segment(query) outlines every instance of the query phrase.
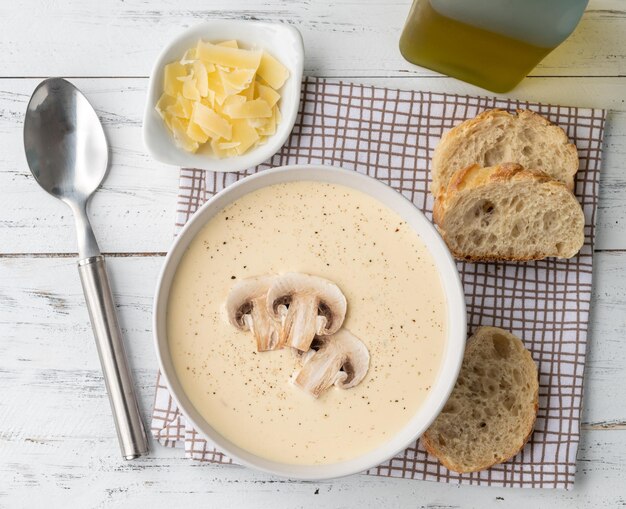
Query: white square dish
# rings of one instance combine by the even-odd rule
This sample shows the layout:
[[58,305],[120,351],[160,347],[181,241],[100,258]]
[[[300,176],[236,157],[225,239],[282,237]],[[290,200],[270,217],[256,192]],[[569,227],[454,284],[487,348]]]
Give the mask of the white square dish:
[[[240,171],[257,165],[268,159],[278,151],[291,133],[298,112],[303,68],[304,52],[302,38],[298,30],[288,25],[250,21],[226,20],[213,20],[192,27],[180,34],[165,47],[154,64],[150,78],[143,122],[143,133],[144,143],[150,155],[160,162],[180,167],[197,168],[220,172],[229,172]],[[182,57],[186,50],[196,45],[199,39],[211,42],[235,39],[246,48],[265,49],[289,69],[290,75],[286,82],[280,90],[281,98],[279,103],[282,120],[277,126],[276,133],[270,137],[264,145],[257,146],[243,155],[221,159],[206,153],[189,153],[178,147],[155,108],[157,102],[163,90],[163,74],[165,65]]]

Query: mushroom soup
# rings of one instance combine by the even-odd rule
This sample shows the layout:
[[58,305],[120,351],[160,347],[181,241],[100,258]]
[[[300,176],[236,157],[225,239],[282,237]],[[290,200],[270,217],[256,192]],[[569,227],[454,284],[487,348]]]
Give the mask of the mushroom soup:
[[236,445],[267,459],[294,464],[332,463],[355,458],[383,444],[405,426],[424,401],[438,373],[445,345],[447,311],[443,289],[432,257],[420,238],[399,216],[368,195],[347,187],[322,182],[291,182],[266,187],[243,196],[214,216],[191,242],[178,267],[169,295],[167,318],[168,341],[177,376],[191,403],[215,430]]

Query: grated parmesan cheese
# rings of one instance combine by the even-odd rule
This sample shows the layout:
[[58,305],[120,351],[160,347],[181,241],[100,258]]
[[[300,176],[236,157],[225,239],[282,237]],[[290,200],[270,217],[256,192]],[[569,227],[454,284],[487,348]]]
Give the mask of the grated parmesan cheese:
[[276,132],[276,126],[281,120],[279,106],[280,95],[279,91],[289,76],[289,71],[276,59],[264,51],[242,49],[234,39],[217,43],[199,41],[195,47],[187,50],[180,61],[167,64],[164,69],[163,93],[156,105],[156,109],[179,147],[190,152],[195,152],[203,145],[210,146],[212,154],[220,158],[241,155],[253,148],[266,142],[267,138]]

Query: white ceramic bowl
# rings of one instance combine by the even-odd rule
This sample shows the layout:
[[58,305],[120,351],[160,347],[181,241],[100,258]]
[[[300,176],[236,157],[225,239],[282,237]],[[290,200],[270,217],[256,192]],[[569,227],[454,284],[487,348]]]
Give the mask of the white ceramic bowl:
[[[278,151],[290,134],[296,119],[299,105],[304,55],[302,38],[298,30],[289,25],[250,21],[224,20],[213,20],[192,27],[182,33],[168,44],[161,53],[154,64],[149,83],[143,123],[143,133],[144,143],[150,155],[160,162],[181,167],[197,168],[220,172],[240,171],[257,165],[268,159]],[[155,106],[163,91],[163,69],[166,64],[181,59],[187,49],[195,46],[199,38],[209,42],[236,39],[245,49],[255,48],[267,50],[289,69],[291,75],[280,90],[281,98],[279,103],[282,119],[277,126],[276,133],[269,138],[265,144],[252,149],[240,156],[220,159],[205,153],[189,153],[176,146],[173,137],[156,111]]]
[[[456,265],[445,244],[433,226],[413,204],[391,188],[374,179],[355,172],[324,166],[287,166],[264,171],[250,176],[230,186],[213,197],[198,210],[185,226],[167,255],[158,281],[153,312],[153,324],[157,355],[164,378],[178,407],[197,430],[238,463],[285,477],[304,480],[318,480],[338,477],[360,472],[382,463],[410,445],[425,431],[443,407],[456,381],[463,357],[466,338],[466,314],[464,293]],[[439,373],[426,400],[404,428],[386,443],[359,457],[338,463],[325,465],[294,465],[271,461],[248,452],[220,435],[196,410],[185,394],[177,378],[168,347],[166,323],[166,311],[169,291],[178,265],[188,246],[198,232],[225,206],[251,192],[270,185],[293,181],[321,181],[349,187],[370,195],[401,216],[422,239],[432,255],[440,274],[447,301],[447,340]]]

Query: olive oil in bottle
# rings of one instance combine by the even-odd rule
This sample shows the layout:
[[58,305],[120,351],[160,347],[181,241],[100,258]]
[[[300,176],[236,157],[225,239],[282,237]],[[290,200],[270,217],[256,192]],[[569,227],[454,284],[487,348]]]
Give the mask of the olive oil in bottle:
[[413,4],[400,40],[400,51],[406,60],[495,92],[506,92],[513,88],[551,51],[573,31],[586,7],[588,0],[414,0]]

